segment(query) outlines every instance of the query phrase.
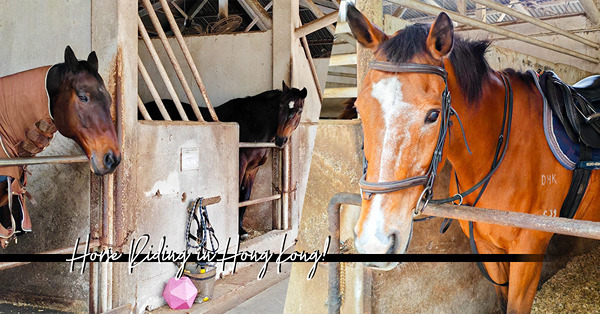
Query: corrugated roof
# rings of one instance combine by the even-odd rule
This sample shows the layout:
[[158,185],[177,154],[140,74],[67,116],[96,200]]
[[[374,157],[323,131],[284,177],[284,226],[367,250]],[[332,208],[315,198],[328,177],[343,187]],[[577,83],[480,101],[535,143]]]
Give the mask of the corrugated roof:
[[[493,0],[506,6],[510,5],[516,11],[516,6],[520,6],[532,16],[536,18],[584,13],[584,11],[578,0],[569,1],[561,0],[524,0],[518,1],[512,0]],[[434,17],[408,8],[402,16],[402,18],[415,22],[432,22]],[[486,23],[492,23],[512,21],[517,20],[511,16],[506,15],[491,9],[486,9]],[[439,6],[446,10],[457,11],[457,5],[455,0],[420,0],[422,2]],[[387,0],[384,0],[384,14],[393,14],[400,6]],[[476,9],[476,4],[472,1],[467,0],[467,16],[474,17]]]

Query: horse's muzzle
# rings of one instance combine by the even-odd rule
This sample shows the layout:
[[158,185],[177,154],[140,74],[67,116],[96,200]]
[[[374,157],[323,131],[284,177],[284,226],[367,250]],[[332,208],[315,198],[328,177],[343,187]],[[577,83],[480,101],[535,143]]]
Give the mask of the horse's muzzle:
[[280,148],[281,148],[286,145],[286,144],[288,141],[288,137],[282,137],[276,136],[275,141],[275,145]]
[[121,160],[121,156],[116,154],[110,149],[102,158],[100,163],[99,157],[98,159],[95,153],[92,154],[90,158],[90,163],[92,172],[97,175],[104,175],[109,174],[115,171],[116,167],[120,164]]

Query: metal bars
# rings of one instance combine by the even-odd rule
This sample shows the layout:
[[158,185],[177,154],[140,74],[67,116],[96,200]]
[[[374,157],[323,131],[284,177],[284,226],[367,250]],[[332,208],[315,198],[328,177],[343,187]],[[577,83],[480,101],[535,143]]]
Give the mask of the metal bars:
[[[464,16],[454,12],[448,11],[444,11],[447,14],[455,21],[467,25],[491,32],[492,33],[504,36],[561,53],[568,55],[591,62],[595,63],[599,62],[598,58],[592,57],[585,54],[552,44],[514,32],[470,18]],[[427,14],[436,15],[443,11],[439,7],[437,7],[425,4],[416,0],[389,0],[392,2]]]

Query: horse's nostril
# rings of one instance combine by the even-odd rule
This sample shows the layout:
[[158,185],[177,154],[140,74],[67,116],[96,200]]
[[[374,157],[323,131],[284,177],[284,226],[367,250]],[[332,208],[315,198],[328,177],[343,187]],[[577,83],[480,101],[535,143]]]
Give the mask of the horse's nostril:
[[398,236],[394,231],[390,236],[390,240],[391,244],[386,254],[395,254],[398,241]]
[[116,160],[115,156],[112,152],[108,152],[110,153],[105,154],[104,159],[104,166],[109,169],[112,169],[115,165],[116,167]]

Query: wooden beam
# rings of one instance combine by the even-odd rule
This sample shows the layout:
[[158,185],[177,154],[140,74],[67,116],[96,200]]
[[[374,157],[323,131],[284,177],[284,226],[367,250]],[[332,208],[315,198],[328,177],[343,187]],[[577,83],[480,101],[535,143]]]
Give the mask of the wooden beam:
[[591,22],[596,26],[600,26],[600,12],[598,8],[593,0],[581,0],[579,1],[583,8],[586,15]]

